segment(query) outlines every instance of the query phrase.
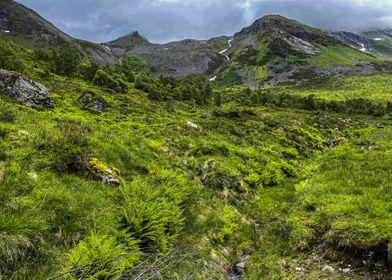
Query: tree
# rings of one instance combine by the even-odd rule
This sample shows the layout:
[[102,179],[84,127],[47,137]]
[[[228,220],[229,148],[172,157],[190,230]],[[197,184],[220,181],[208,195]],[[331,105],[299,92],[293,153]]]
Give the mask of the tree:
[[222,98],[221,93],[222,92],[218,91],[215,97],[215,105],[219,107],[222,105]]
[[11,43],[0,43],[0,68],[5,69],[21,72],[23,72],[25,68],[25,66],[21,59],[19,57],[17,52],[18,48],[17,46]]
[[65,75],[69,76],[75,73],[78,68],[81,61],[81,56],[78,50],[71,45],[67,44],[57,49],[54,49],[52,53],[52,64],[53,72],[60,75]]

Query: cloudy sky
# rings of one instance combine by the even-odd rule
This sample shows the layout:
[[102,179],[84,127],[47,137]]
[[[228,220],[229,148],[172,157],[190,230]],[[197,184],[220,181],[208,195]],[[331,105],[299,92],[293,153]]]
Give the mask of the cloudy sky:
[[365,29],[392,27],[392,0],[17,0],[21,3],[36,10],[43,16],[64,31],[76,37],[98,42],[111,40],[135,30],[137,30],[151,41],[156,42],[165,42],[173,40],[188,38],[203,39],[221,35],[231,35],[261,16],[268,14],[279,14],[290,17],[323,29],[358,31]]

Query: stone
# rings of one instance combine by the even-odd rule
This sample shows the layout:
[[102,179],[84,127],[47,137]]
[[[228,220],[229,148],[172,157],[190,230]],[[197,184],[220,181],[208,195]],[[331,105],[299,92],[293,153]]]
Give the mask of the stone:
[[351,272],[351,268],[345,268],[341,270],[343,272],[341,273],[347,274]]
[[335,271],[336,270],[332,267],[328,265],[326,265],[322,268],[322,272],[327,273],[334,273]]
[[107,107],[107,103],[102,97],[98,96],[93,92],[86,92],[80,96],[76,102],[82,107],[86,109],[100,111],[102,111]]
[[198,127],[198,125],[192,122],[188,121],[187,124],[188,125],[192,127],[197,129]]
[[246,266],[246,264],[243,260],[243,262],[240,262],[236,264],[236,269],[239,271],[244,271]]
[[118,186],[121,184],[120,179],[120,174],[119,170],[104,163],[95,158],[91,158],[88,160],[82,161],[77,164],[79,171],[87,177],[96,180],[100,181],[105,184],[114,186]]
[[28,175],[32,180],[37,181],[38,179],[38,175],[37,174],[33,172],[29,172]]
[[48,89],[41,84],[23,75],[4,72],[0,72],[0,95],[5,96],[10,98],[16,102],[22,105],[37,108],[49,108],[53,107]]
[[29,132],[21,130],[22,131],[19,131],[17,132],[18,136],[24,137],[27,138],[31,136],[31,134]]

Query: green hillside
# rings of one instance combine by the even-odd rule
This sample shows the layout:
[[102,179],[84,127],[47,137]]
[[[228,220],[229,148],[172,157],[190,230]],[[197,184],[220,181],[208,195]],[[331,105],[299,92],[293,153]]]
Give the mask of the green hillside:
[[[30,39],[5,33],[0,38],[0,279],[311,279],[390,279],[392,216],[390,197],[391,179],[392,118],[391,77],[388,63],[341,44],[321,31],[281,17],[273,16],[264,19],[235,35],[227,54],[230,58],[215,81],[209,81],[210,75],[195,74],[178,77],[155,77],[151,66],[138,56],[124,57],[119,64],[100,64],[72,43],[55,45],[24,44]],[[335,77],[314,75],[314,67],[342,66],[358,67],[358,60],[384,73]],[[282,67],[305,66],[293,81],[274,85],[265,83],[272,68],[283,62]],[[245,87],[239,71],[248,71],[258,84],[255,88]],[[36,97],[31,90],[39,88],[41,95],[50,92],[50,102]],[[261,37],[254,33],[269,26],[271,37]],[[223,37],[209,44],[220,45],[229,38]],[[276,28],[285,30],[283,36]]]

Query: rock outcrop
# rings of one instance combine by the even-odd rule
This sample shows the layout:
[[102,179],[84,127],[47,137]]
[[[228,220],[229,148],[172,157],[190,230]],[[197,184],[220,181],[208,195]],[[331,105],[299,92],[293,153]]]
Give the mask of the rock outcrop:
[[85,109],[97,111],[102,111],[107,107],[107,103],[104,99],[103,97],[98,96],[93,92],[85,92],[84,94],[80,96],[76,102],[80,106]]
[[7,73],[5,72],[0,72],[0,95],[9,97],[19,104],[36,108],[48,108],[53,107],[48,89],[41,84],[25,76],[18,74]]
[[117,169],[106,164],[95,158],[89,158],[91,159],[81,161],[77,163],[77,168],[82,175],[93,180],[100,181],[105,184],[114,186],[118,186],[121,184],[120,175],[120,171]]

